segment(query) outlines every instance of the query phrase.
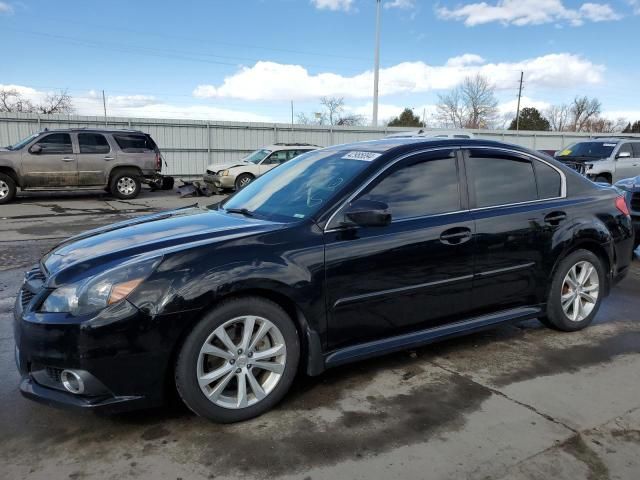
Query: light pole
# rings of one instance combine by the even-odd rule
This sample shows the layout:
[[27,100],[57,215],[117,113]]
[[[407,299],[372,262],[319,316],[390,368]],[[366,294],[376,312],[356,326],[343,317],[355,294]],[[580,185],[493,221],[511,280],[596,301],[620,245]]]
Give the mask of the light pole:
[[379,72],[379,60],[380,38],[380,14],[381,0],[376,0],[376,24],[375,45],[374,76],[373,105],[372,124],[375,128],[378,124],[378,94]]

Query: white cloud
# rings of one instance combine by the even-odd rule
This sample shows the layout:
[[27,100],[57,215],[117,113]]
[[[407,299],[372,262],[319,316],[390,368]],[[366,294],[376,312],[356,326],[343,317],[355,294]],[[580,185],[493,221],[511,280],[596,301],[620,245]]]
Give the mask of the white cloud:
[[352,8],[354,0],[311,0],[311,3],[318,9],[324,9],[334,11],[350,11]]
[[[444,65],[434,66],[421,62],[404,62],[380,70],[380,96],[408,93],[421,93],[430,91],[451,89],[463,81],[465,77],[480,74],[490,79],[497,89],[512,89],[518,79],[518,71],[524,71],[528,86],[559,88],[600,83],[605,68],[579,56],[566,53],[557,53],[516,62],[488,63],[479,55],[467,54],[449,59]],[[322,96],[343,96],[349,98],[370,98],[373,74],[370,70],[351,76],[329,73],[310,74],[303,66],[261,61],[250,67],[243,67],[233,75],[226,77],[220,85],[198,85],[193,92],[193,96],[201,98],[231,98],[254,101],[259,100],[295,100],[316,99]]]
[[640,0],[628,0],[628,4],[632,7],[633,13],[636,15],[640,15]]
[[0,1],[0,14],[12,14],[14,10],[13,11],[13,7],[9,4],[5,2]]
[[616,13],[609,4],[591,3],[585,3],[578,9],[566,8],[562,0],[500,0],[491,5],[486,2],[472,3],[451,9],[444,7],[437,8],[436,12],[441,18],[462,21],[468,26],[472,26],[495,22],[519,26],[540,24],[556,22],[567,22],[574,26],[582,25],[586,20],[595,22],[620,19],[621,15]]
[[[526,96],[521,97],[520,109],[531,107],[535,108],[544,114],[544,111],[548,109],[552,105],[548,102],[540,100],[536,100]],[[512,114],[514,117],[517,110],[517,98],[512,100],[508,101],[498,104],[498,111],[500,115],[508,115]]]
[[[127,95],[107,96],[107,115],[112,116],[148,118],[166,118],[263,122],[273,121],[272,117],[251,112],[198,104],[178,105],[159,100],[152,96],[142,95]],[[72,94],[72,101],[75,113],[79,115],[103,116],[102,94],[94,90],[84,93]],[[14,89],[21,95],[34,103],[41,102],[49,92],[42,91],[20,85],[6,85],[0,84],[0,90],[7,90]]]
[[415,0],[391,0],[385,2],[383,6],[386,9],[398,8],[399,9],[404,9],[406,10],[415,8],[416,6]]

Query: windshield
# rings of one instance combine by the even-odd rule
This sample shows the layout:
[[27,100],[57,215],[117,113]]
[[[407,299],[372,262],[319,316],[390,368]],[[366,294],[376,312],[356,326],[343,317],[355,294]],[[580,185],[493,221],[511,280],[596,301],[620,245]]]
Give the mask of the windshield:
[[9,150],[18,150],[22,148],[29,143],[39,135],[39,133],[35,133],[17,143],[16,144],[7,146],[8,151]]
[[570,146],[558,153],[558,157],[580,157],[601,158],[605,158],[611,155],[612,152],[616,145],[615,143],[611,143],[591,141],[589,142],[578,142]]
[[328,151],[322,150],[303,154],[260,177],[241,190],[221,206],[226,210],[244,211],[244,213],[276,221],[294,221],[310,217],[315,213],[343,188],[359,173],[369,165],[368,161],[344,158],[347,152]]
[[261,161],[267,156],[271,153],[271,151],[266,149],[261,149],[255,151],[243,159],[243,160],[254,164],[258,164]]

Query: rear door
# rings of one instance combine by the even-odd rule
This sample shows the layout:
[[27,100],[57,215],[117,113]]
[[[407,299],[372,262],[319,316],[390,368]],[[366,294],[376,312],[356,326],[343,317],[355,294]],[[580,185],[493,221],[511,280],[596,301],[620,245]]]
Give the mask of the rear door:
[[107,184],[107,176],[106,172],[110,170],[109,165],[116,159],[115,154],[105,135],[99,133],[87,132],[87,133],[77,133],[77,142],[79,147],[78,162],[78,170],[79,184],[83,186],[102,186]]
[[340,227],[340,210],[327,227],[325,238],[327,308],[329,312],[330,349],[419,329],[433,327],[460,319],[470,307],[473,264],[472,238],[474,227],[470,212],[466,208],[466,192],[456,150],[448,149],[415,155],[402,161],[382,174],[354,199],[376,200],[387,203],[392,213],[392,223],[385,227]]
[[479,149],[470,149],[465,152],[465,161],[472,215],[476,226],[474,275],[472,304],[474,315],[538,303],[543,296],[546,285],[541,281],[550,265],[553,234],[568,220],[563,200],[562,176],[555,167],[521,153],[495,149]]
[[72,186],[78,186],[77,158],[73,148],[71,136],[69,133],[50,133],[41,137],[22,153],[22,164],[25,188],[50,188]]

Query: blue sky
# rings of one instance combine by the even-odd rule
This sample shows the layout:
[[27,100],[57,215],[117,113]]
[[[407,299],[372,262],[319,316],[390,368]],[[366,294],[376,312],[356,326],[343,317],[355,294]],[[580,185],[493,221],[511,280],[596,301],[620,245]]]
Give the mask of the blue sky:
[[[109,2],[2,0],[0,4],[0,40],[4,56],[0,70],[0,86],[13,86],[34,100],[52,90],[67,89],[74,99],[76,110],[82,114],[102,114],[101,90],[106,90],[109,114],[117,115],[240,120],[290,121],[290,99],[296,112],[316,112],[321,95],[343,96],[349,111],[370,116],[375,0],[259,0],[162,2],[113,0]],[[598,96],[607,116],[640,119],[640,64],[637,49],[637,34],[640,23],[640,0],[579,1],[559,0],[466,0],[431,2],[412,0],[382,0],[381,93],[381,119],[386,119],[406,106],[431,113],[439,95],[458,84],[466,76],[480,72],[495,84],[503,113],[514,111],[520,69],[525,71],[524,103],[544,108],[550,104],[569,102],[576,95]]]

